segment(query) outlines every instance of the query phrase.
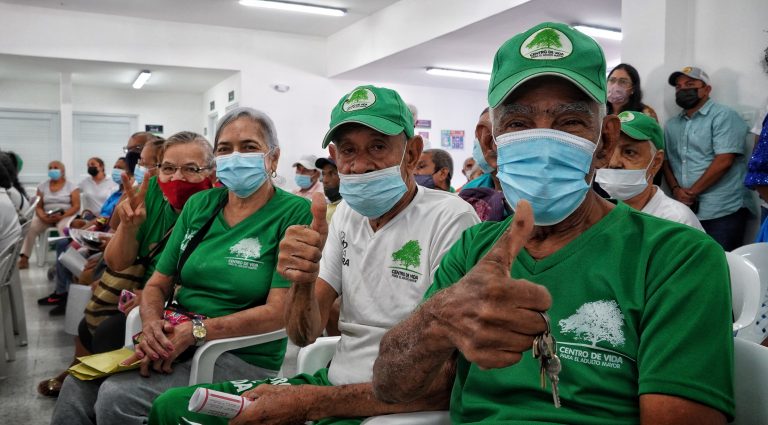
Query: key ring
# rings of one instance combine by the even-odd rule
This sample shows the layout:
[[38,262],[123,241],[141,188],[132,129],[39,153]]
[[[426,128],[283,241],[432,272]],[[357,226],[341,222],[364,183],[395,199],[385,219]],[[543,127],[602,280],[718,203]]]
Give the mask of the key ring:
[[538,312],[546,323],[546,331],[543,333],[546,334],[551,333],[550,321],[547,313],[545,312]]

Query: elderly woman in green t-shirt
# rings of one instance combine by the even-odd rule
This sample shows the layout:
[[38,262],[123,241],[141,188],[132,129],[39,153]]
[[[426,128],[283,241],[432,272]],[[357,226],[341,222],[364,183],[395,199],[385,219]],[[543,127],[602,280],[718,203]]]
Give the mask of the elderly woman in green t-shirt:
[[[123,363],[141,359],[140,377],[137,373],[123,373],[106,378],[97,394],[78,381],[79,399],[67,398],[68,406],[57,405],[53,423],[90,423],[95,416],[97,423],[141,424],[147,416],[154,398],[169,388],[188,384],[190,361],[174,362],[185,351],[210,340],[270,332],[282,328],[285,297],[290,284],[275,271],[279,243],[288,227],[295,224],[310,224],[310,202],[273,186],[270,177],[275,177],[280,152],[273,123],[266,114],[247,108],[238,108],[227,114],[219,123],[214,149],[217,177],[225,187],[205,191],[192,197],[185,206],[152,276],[144,289],[141,305],[143,333],[135,355]],[[275,376],[282,363],[287,340],[281,340],[226,353],[219,358],[214,374],[215,381],[233,380],[244,375],[266,378]],[[180,276],[180,286],[175,298],[181,309],[207,317],[203,320],[188,321],[173,327],[163,320],[164,303],[173,289],[173,275]],[[174,164],[177,177],[185,171],[186,161],[179,157]],[[189,247],[188,257],[179,271],[179,260]]]

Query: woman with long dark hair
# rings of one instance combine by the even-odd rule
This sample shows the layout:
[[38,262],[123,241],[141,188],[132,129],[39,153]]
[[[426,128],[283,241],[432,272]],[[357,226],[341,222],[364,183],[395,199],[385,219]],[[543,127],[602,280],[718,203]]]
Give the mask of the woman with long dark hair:
[[614,68],[608,75],[607,84],[608,93],[607,100],[607,110],[609,114],[618,114],[624,111],[636,111],[641,112],[652,117],[658,121],[658,117],[653,109],[642,102],[642,93],[639,74],[635,68],[629,64],[621,63]]

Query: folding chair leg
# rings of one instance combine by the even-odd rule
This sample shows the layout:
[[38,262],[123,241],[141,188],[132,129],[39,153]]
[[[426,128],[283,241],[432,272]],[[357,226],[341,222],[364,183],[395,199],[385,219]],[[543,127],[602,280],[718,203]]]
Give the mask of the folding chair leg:
[[15,334],[18,334],[18,345],[22,347],[28,345],[28,339],[26,319],[23,296],[18,268],[14,266],[10,281],[10,293],[13,322],[13,329]]
[[6,353],[8,361],[14,361],[16,358],[16,347],[13,329],[11,310],[10,295],[8,287],[6,286],[0,288],[0,314],[2,314],[2,324],[4,336],[5,353]]

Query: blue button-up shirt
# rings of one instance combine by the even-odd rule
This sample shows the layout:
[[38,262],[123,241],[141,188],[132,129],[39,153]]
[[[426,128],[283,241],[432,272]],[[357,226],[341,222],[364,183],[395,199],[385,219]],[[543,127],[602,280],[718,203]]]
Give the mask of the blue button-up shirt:
[[715,155],[734,153],[736,157],[730,169],[714,184],[698,196],[699,204],[697,215],[700,220],[708,220],[726,216],[745,206],[750,207],[750,194],[743,185],[746,169],[746,138],[748,126],[737,112],[723,105],[714,102],[710,99],[690,117],[683,112],[669,120],[665,127],[665,149],[667,159],[679,184],[685,188],[689,188],[701,177],[711,164]]

